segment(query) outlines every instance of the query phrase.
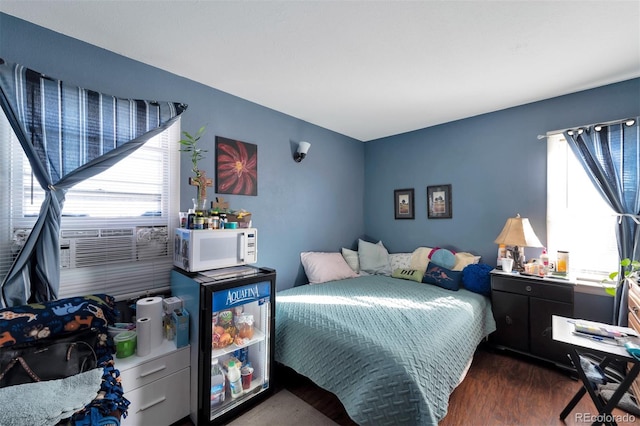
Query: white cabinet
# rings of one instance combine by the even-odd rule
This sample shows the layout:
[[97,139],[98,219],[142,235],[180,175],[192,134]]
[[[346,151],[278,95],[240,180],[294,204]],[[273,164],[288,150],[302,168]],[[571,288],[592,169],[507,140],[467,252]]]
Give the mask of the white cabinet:
[[162,345],[154,350],[148,355],[143,357],[133,356],[121,359],[115,358],[115,366],[120,372],[124,395],[130,402],[127,418],[122,419],[122,426],[151,425],[169,425],[189,415],[190,389],[190,346],[177,349],[172,341],[164,340]]

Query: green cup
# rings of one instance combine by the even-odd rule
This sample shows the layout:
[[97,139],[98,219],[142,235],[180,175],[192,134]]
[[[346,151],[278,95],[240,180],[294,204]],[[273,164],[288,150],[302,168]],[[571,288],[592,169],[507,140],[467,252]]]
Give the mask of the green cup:
[[130,356],[135,353],[136,345],[136,331],[126,331],[117,334],[114,338],[114,343],[116,347],[116,358],[125,358]]

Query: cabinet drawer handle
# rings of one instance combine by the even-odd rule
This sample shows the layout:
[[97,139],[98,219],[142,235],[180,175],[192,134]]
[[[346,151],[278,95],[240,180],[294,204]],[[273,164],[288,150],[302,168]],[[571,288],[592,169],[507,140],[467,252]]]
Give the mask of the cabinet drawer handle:
[[142,378],[146,377],[155,373],[163,370],[167,368],[165,367],[167,366],[163,365],[147,372],[141,373],[139,377]]
[[514,322],[513,321],[511,317],[507,315],[505,318],[506,323],[509,325],[510,325]]
[[144,406],[139,409],[138,412],[141,412],[146,410],[156,405],[165,401],[166,399],[166,397],[164,396],[159,399]]
[[531,292],[532,288],[531,286],[527,285],[525,288],[527,292]]

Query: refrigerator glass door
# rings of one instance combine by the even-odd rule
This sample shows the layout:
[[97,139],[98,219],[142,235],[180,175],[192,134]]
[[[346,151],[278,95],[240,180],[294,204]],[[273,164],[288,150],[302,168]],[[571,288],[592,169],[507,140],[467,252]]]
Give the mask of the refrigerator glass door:
[[[211,343],[210,421],[229,411],[256,395],[269,388],[270,359],[269,352],[271,336],[269,334],[270,314],[270,281],[266,281],[212,292]],[[230,371],[230,366],[240,366],[240,377],[238,382],[237,372]]]

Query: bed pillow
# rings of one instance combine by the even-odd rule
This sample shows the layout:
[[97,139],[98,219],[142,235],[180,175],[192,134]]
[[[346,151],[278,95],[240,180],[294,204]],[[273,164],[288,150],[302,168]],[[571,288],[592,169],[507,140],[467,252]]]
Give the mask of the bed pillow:
[[355,273],[359,273],[360,271],[358,255],[358,252],[350,249],[342,248],[341,251],[343,257],[347,263]]
[[411,269],[410,266],[411,261],[412,253],[390,253],[389,256],[391,270],[394,271],[397,269]]
[[462,278],[462,271],[453,271],[431,262],[428,266],[422,281],[425,283],[433,284],[449,290],[456,291],[459,289]]
[[301,261],[310,284],[317,284],[335,280],[353,278],[358,276],[346,262],[341,253],[335,252],[303,252],[301,255]]
[[477,256],[470,253],[464,252],[456,252],[455,255],[456,262],[452,270],[457,271],[461,271],[467,266],[471,264],[478,264],[480,260],[481,256]]
[[486,264],[472,264],[465,267],[462,272],[462,281],[463,285],[467,290],[487,296],[489,296],[491,292],[490,276],[490,272],[493,268]]
[[438,248],[433,251],[430,256],[430,262],[442,267],[449,269],[453,269],[456,263],[455,255],[452,251],[442,248]]
[[412,254],[409,269],[414,269],[418,270],[425,271],[429,262],[429,254],[432,252],[433,248],[427,247],[417,247]]
[[423,276],[423,272],[416,270],[399,268],[393,270],[392,277],[397,278],[416,281],[417,282],[422,282]]
[[358,248],[358,254],[360,270],[369,274],[385,275],[390,276],[392,272],[389,261],[389,253],[380,240],[377,244],[370,243],[359,239]]

